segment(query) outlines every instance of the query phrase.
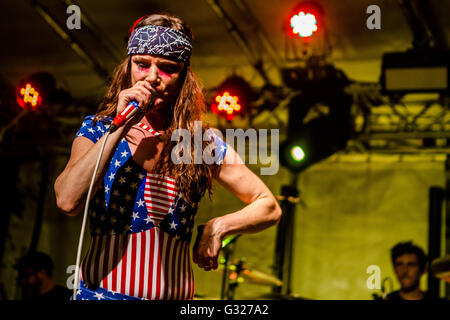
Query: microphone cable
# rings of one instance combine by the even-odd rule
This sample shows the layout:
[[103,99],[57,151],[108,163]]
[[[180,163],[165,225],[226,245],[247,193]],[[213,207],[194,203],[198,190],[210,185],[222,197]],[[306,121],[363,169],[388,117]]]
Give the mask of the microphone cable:
[[105,139],[102,143],[98,158],[96,164],[91,181],[86,199],[85,209],[83,214],[83,218],[77,252],[75,272],[75,278],[73,292],[73,300],[76,300],[78,286],[80,281],[79,276],[80,263],[81,257],[81,253],[83,245],[84,236],[87,219],[87,217],[91,195],[99,166],[106,142],[108,138],[111,133],[111,130],[108,130],[105,135]]
[[[83,248],[84,235],[86,226],[89,204],[95,180],[106,143],[107,140],[110,134],[115,131],[118,127],[122,126],[126,121],[132,117],[138,112],[143,112],[139,105],[136,101],[131,101],[123,111],[117,116],[114,119],[105,135],[105,139],[103,140],[99,154],[87,194],[85,208],[84,210],[82,223],[78,245],[76,260],[75,274],[75,278],[73,292],[73,300],[76,300],[77,292],[79,285],[79,272],[81,267],[80,265],[82,246]],[[152,96],[148,105],[153,105],[157,97],[157,93],[155,89],[151,87]]]

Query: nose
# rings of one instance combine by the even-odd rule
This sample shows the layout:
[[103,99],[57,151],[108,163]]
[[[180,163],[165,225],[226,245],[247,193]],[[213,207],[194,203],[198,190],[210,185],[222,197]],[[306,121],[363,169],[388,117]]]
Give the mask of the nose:
[[154,65],[152,65],[149,69],[149,71],[145,78],[145,80],[151,84],[151,85],[155,84],[160,81],[159,72],[158,68]]
[[408,273],[408,269],[407,266],[403,266],[399,267],[399,273],[403,275],[407,274]]

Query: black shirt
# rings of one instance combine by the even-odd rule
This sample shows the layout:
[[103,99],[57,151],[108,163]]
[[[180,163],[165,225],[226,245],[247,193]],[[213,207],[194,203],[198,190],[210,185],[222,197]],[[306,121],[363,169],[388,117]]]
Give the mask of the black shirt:
[[[397,301],[400,300],[404,300],[400,295],[400,290],[397,290],[387,295],[386,299],[389,300]],[[427,291],[425,291],[422,299],[420,300],[439,300],[440,298],[434,294],[431,293]]]
[[39,300],[70,300],[70,298],[73,292],[70,290],[64,287],[59,285],[55,285],[53,289],[46,293],[36,298]]

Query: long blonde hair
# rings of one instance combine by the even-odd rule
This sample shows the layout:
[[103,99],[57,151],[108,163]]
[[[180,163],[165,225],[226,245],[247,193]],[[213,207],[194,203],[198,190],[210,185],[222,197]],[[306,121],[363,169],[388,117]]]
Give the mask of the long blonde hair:
[[[182,137],[177,141],[168,140],[163,149],[161,156],[154,169],[155,172],[168,174],[175,179],[185,201],[189,204],[197,204],[208,189],[210,196],[213,192],[212,180],[219,174],[220,166],[216,164],[174,164],[171,160],[171,151],[180,141]],[[176,129],[187,129],[190,133],[192,142],[194,135],[194,121],[202,121],[202,113],[206,111],[206,106],[201,84],[190,67],[189,62],[186,62],[181,79],[181,87],[178,96],[168,112],[174,113],[166,133],[170,137]],[[131,87],[131,56],[127,56],[116,69],[110,86],[96,114],[97,119],[107,116],[114,116],[116,111],[119,93],[123,90]],[[130,34],[137,27],[148,25],[156,25],[168,27],[181,31],[187,35],[192,42],[193,36],[189,27],[179,18],[167,13],[162,13],[145,16],[137,20],[130,30]],[[191,159],[194,159],[194,150],[191,150]],[[202,124],[203,133],[208,128]],[[206,147],[205,141],[202,149]]]

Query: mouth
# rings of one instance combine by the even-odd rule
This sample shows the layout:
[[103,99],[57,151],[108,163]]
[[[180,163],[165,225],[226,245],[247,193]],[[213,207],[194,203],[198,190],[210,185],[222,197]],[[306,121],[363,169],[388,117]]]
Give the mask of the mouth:
[[152,95],[151,99],[152,103],[153,102],[155,101],[152,101],[153,99],[154,100],[160,95],[157,89],[156,89],[152,86],[150,84],[150,91]]

